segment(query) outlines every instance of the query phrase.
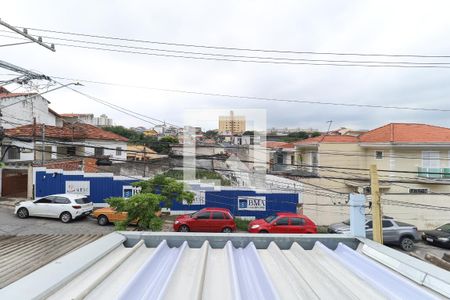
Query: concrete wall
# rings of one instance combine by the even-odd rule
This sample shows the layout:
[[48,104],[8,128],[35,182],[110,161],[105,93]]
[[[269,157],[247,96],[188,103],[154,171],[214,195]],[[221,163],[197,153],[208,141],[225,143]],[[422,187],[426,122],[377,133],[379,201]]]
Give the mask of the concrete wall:
[[[382,190],[382,204],[383,214],[393,217],[400,221],[410,223],[416,226],[420,229],[431,229],[449,222],[450,218],[450,194],[421,194],[397,193],[391,193],[390,189]],[[327,225],[347,219],[349,215],[349,206],[340,206],[346,203],[347,195],[341,195],[318,188],[308,187],[307,183],[304,186],[305,191],[301,194],[304,205],[304,213],[310,217],[319,225]],[[339,192],[348,193],[353,192],[354,188],[349,187],[342,183],[334,182],[326,184],[326,179],[307,179],[302,181],[322,187],[327,187]],[[409,192],[409,187],[419,187],[422,185],[408,185],[402,189]],[[449,209],[440,209],[426,206],[444,207]],[[367,197],[367,205],[370,200],[370,194]],[[367,208],[365,213],[371,213]],[[407,203],[400,203],[394,201],[401,201]]]
[[[450,222],[450,194],[442,195],[425,194],[423,195],[397,194],[386,194],[382,196],[382,208],[384,214],[395,218],[402,221],[416,225],[420,229],[432,229],[444,224]],[[441,209],[429,207],[424,209],[423,205],[445,207],[448,209]],[[404,204],[395,202],[390,200],[400,201],[409,203],[407,205],[412,207],[406,207]],[[413,207],[416,203],[417,207]]]
[[169,158],[162,158],[160,159],[151,160],[145,163],[140,162],[136,162],[116,163],[111,166],[103,166],[99,167],[101,172],[105,172],[112,173],[117,176],[120,175],[125,177],[130,176],[131,178],[136,177],[151,177],[155,175],[163,172],[169,170],[170,167],[173,167],[173,164],[171,163]]

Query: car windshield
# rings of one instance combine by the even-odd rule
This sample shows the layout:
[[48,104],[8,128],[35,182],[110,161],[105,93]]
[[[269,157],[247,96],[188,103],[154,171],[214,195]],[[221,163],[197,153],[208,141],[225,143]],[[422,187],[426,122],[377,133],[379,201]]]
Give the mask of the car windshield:
[[272,222],[276,217],[275,215],[271,215],[271,216],[266,217],[264,220],[268,223]]
[[92,202],[88,199],[90,198],[85,197],[83,198],[75,199],[75,202],[78,204],[86,204]]
[[449,233],[450,233],[450,223],[443,225],[437,228],[436,230],[443,231]]
[[348,225],[349,227],[350,223],[350,219],[343,221],[343,224]]
[[196,212],[190,214],[189,216],[192,218],[196,216],[200,213],[204,211],[202,210],[200,210]]

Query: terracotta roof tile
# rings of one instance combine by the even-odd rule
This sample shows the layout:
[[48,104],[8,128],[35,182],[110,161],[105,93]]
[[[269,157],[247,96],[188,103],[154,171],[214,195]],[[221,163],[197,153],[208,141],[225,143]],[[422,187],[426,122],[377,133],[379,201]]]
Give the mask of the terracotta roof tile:
[[408,123],[391,123],[372,130],[359,136],[360,142],[370,142],[374,143],[381,142],[406,143],[450,143],[450,128],[443,127],[424,124]]
[[294,143],[294,145],[314,144],[321,143],[357,143],[358,141],[358,137],[353,136],[341,135],[323,135],[319,136],[310,138],[300,141]]
[[[84,139],[105,140],[110,140],[127,142],[128,139],[114,133],[106,131],[100,128],[87,124],[80,124],[66,124],[62,127],[51,126],[45,125],[45,135],[50,138],[82,140]],[[31,124],[5,130],[5,134],[9,136],[18,137],[33,137],[33,125]],[[41,135],[43,124],[37,124],[34,131],[34,136],[38,137],[42,136]]]
[[294,144],[285,142],[271,141],[267,141],[260,144],[264,147],[269,148],[294,148]]
[[31,95],[36,95],[36,93],[0,93],[0,99],[12,98],[15,97]]

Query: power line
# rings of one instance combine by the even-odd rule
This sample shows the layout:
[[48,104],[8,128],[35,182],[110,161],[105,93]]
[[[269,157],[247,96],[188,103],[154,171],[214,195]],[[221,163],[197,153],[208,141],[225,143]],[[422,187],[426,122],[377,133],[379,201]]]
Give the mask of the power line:
[[[318,60],[296,59],[301,61],[289,61],[289,59],[279,60],[275,60],[271,59],[267,60],[259,59],[244,59],[244,56],[242,59],[236,58],[224,58],[225,55],[219,54],[215,57],[207,57],[183,55],[171,54],[153,53],[138,51],[125,50],[79,45],[63,43],[54,43],[55,45],[85,49],[121,53],[163,57],[177,58],[198,60],[215,61],[237,62],[250,63],[273,64],[296,65],[328,66],[355,67],[370,67],[409,68],[443,68],[445,69],[450,68],[450,66],[443,62],[441,66],[439,62],[437,64],[429,63],[423,63],[425,64],[411,62],[407,63],[395,63],[390,64],[389,62],[373,63],[359,63],[358,61],[350,62],[340,61],[342,62],[328,60],[329,62],[325,60]],[[200,55],[209,55],[207,54],[197,53]],[[162,51],[171,52],[168,50],[159,50]]]
[[[335,63],[367,64],[383,64],[390,65],[388,64],[407,65],[450,65],[450,62],[426,62],[404,61],[390,61],[356,60],[340,60],[318,59],[295,58],[289,57],[256,56],[240,55],[217,53],[212,53],[198,52],[178,50],[155,48],[135,46],[98,42],[86,40],[74,39],[70,39],[51,36],[41,36],[53,40],[59,40],[80,43],[114,47],[129,49],[145,50],[171,53],[195,55],[199,55],[234,58],[247,59],[273,60],[290,61],[320,62]],[[64,45],[69,46],[69,43]]]
[[[450,207],[434,206],[432,205],[418,204],[410,202],[394,200],[390,199],[385,199],[391,202],[397,203],[399,204],[393,204],[396,205],[408,207],[413,207],[422,208],[433,209],[442,211],[443,210],[447,211],[448,209],[450,212]],[[91,156],[81,155],[71,155],[71,157],[75,157],[92,158]],[[53,153],[58,153],[56,152],[42,149],[36,150],[40,152]],[[116,160],[118,161],[135,163],[139,163],[136,161],[130,161]],[[334,205],[321,205],[324,206],[348,206],[346,205],[338,205],[332,204]],[[33,150],[33,148],[21,147],[22,149],[26,149]],[[326,194],[322,194],[322,196],[330,196],[332,195]],[[316,188],[323,190],[321,186]],[[142,180],[142,178],[141,178],[137,178],[135,179]],[[212,170],[221,170],[216,168]],[[285,189],[291,191],[292,193],[292,189]],[[277,187],[278,190],[283,188]],[[304,192],[308,193],[308,191],[301,191]],[[233,171],[231,170],[225,170],[228,171]],[[128,177],[130,176],[126,176],[124,177]],[[309,186],[309,183],[305,183],[308,184]]]
[[115,40],[131,42],[144,43],[163,45],[185,47],[203,48],[208,49],[227,50],[240,51],[261,52],[293,54],[331,55],[342,56],[361,56],[365,57],[369,56],[384,57],[403,57],[426,58],[450,58],[450,55],[436,55],[414,54],[403,54],[381,53],[356,53],[334,52],[301,51],[289,50],[266,49],[246,48],[232,47],[208,45],[204,45],[188,43],[180,43],[156,41],[150,40],[126,38],[122,37],[101,35],[80,33],[47,29],[24,27],[19,26],[17,27],[26,28],[41,32],[46,32],[67,35],[81,36],[93,38]]
[[[350,180],[359,181],[364,181],[368,178],[354,177],[346,177],[324,176],[317,177],[317,178],[334,179]],[[317,167],[326,169],[349,170],[353,170],[368,171],[368,169],[360,168],[337,167],[333,166],[314,166]],[[417,172],[402,170],[377,170],[380,172],[406,173],[411,173],[416,174]],[[201,159],[208,160],[212,160],[225,161],[227,160],[223,158],[213,157],[205,157]],[[112,159],[110,160],[125,162],[131,162],[140,163],[142,162],[135,161],[116,159]],[[295,177],[308,178],[308,176],[301,175],[283,174],[288,176]],[[394,180],[388,182],[405,183],[413,183],[413,182]],[[59,144],[70,146],[75,146],[71,143],[57,142]],[[144,151],[131,151],[129,152],[138,153],[144,153]],[[350,173],[347,172],[338,172],[346,175]],[[230,171],[232,170],[226,169],[219,169],[225,171]],[[6,136],[13,139],[17,139],[16,137]],[[46,141],[51,144],[51,143],[55,143],[50,140]],[[255,162],[253,161],[246,161],[240,160],[243,162]],[[242,172],[247,173],[253,174],[252,172]],[[311,178],[316,178],[316,176],[311,176]],[[129,150],[121,150],[126,152]],[[106,149],[108,147],[102,147]],[[423,183],[422,181],[417,183]],[[115,148],[110,149],[116,150]],[[355,175],[354,173],[349,174]],[[446,183],[440,183],[443,184],[448,184]]]
[[[152,121],[146,120],[147,119],[153,120],[159,122],[159,123],[168,124],[177,127],[181,127],[176,125],[145,115],[144,115],[129,109],[113,104],[107,101],[80,91],[70,87],[65,87],[87,98],[107,106],[111,108],[138,119],[143,121],[154,125],[158,125],[158,124]],[[57,82],[60,84],[62,83]]]
[[370,104],[346,103],[310,100],[290,99],[251,96],[237,95],[221,93],[217,93],[194,91],[175,89],[158,88],[154,87],[130,85],[125,84],[97,81],[82,79],[75,79],[66,77],[52,76],[52,78],[56,78],[64,80],[76,80],[82,82],[105,85],[152,90],[164,92],[177,93],[206,96],[230,98],[252,100],[268,102],[283,102],[292,103],[309,104],[350,107],[371,108],[387,109],[406,110],[419,111],[442,112],[450,112],[450,109],[417,107],[399,106],[394,106]]

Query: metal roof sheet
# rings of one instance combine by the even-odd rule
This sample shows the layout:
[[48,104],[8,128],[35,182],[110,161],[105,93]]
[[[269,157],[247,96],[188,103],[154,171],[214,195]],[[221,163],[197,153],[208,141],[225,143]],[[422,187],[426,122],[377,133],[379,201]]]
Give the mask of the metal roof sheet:
[[[203,239],[199,234],[142,236],[130,235],[125,243],[122,235],[113,233],[74,252],[46,266],[0,291],[0,299],[28,299],[32,295],[48,299],[232,299],[435,299],[443,298],[436,291],[444,295],[450,283],[431,289],[401,273],[400,269],[380,263],[383,258],[373,259],[372,256],[383,254],[383,249],[372,248],[371,257],[365,254],[369,249],[367,244],[361,243],[356,250],[351,239],[313,236],[303,237],[281,237],[277,235],[240,235],[236,236],[220,234]],[[402,256],[387,256],[400,267],[408,262],[400,260]],[[417,270],[440,278],[450,273],[434,274],[432,268],[428,270]],[[46,287],[45,280],[52,280],[52,284]],[[28,293],[22,292],[28,285]]]
[[101,235],[67,235],[53,234],[49,235],[40,234],[36,235],[0,236],[0,289],[43,266],[55,259],[66,254],[71,251],[89,243],[101,237]]

